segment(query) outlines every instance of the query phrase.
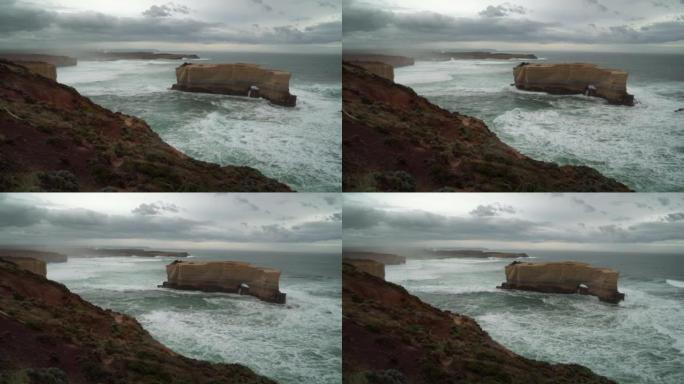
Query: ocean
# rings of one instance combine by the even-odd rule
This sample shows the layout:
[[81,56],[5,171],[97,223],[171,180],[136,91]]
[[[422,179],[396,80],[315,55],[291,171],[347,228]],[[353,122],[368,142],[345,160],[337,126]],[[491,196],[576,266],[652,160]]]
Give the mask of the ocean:
[[222,363],[240,363],[283,384],[316,384],[341,383],[341,304],[340,255],[196,251],[190,260],[236,260],[247,261],[255,265],[281,269],[280,291],[287,293],[287,305],[265,303],[253,297],[230,294],[171,290],[156,287],[166,280],[165,265],[171,262],[173,258],[149,258],[127,257],[103,258],[70,258],[67,263],[52,263],[48,265],[48,278],[64,284],[71,290],[94,304],[130,315],[136,318],[151,335],[168,347],[188,357]]
[[557,363],[574,363],[583,365],[622,384],[684,384],[684,255],[568,252],[528,252],[533,261],[578,261],[615,268],[620,271],[619,290],[626,295],[625,300],[618,305],[604,303],[592,296],[549,294],[532,292],[499,290],[495,287],[505,281],[504,268],[511,259],[478,259],[408,260],[406,264],[386,267],[386,279],[403,286],[410,292],[436,307],[471,316],[498,342],[515,352],[529,358]]
[[335,192],[341,190],[341,72],[339,55],[195,52],[203,59],[185,61],[203,63],[224,63],[243,62],[256,63],[268,68],[291,71],[290,93],[299,96],[296,108],[279,107],[261,99],[171,91],[170,87],[176,82],[175,69],[184,61],[157,60],[79,61],[78,66],[58,68],[58,81],[74,88],[97,103],[109,109],[142,118],[168,143],[194,158],[223,165],[250,166],[298,191],[311,192]]
[[565,165],[584,165],[592,167],[638,191],[656,191],[661,192],[684,191],[684,173],[680,171],[684,163],[684,112],[673,112],[684,107],[684,55],[548,52],[537,53],[541,60],[525,60],[532,62],[587,62],[606,67],[623,69],[629,71],[628,92],[634,94],[638,104],[634,107],[613,106],[601,99],[582,96],[555,96],[542,93],[519,91],[513,85],[513,68],[523,60],[497,61],[458,60],[443,62],[417,62],[415,66],[396,69],[395,81],[408,86],[434,103],[448,110],[480,118],[506,143],[537,160],[550,161]]

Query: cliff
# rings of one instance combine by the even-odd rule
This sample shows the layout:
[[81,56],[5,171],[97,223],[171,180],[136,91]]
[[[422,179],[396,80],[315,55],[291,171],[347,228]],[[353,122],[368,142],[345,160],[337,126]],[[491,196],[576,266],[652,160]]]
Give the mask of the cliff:
[[350,61],[349,63],[356,66],[360,67],[371,73],[389,80],[394,82],[394,67],[388,64],[379,62],[359,61]]
[[373,260],[355,259],[348,259],[344,258],[342,263],[346,264],[351,265],[359,271],[369,274],[384,280],[385,278],[385,264]]
[[12,263],[20,269],[45,277],[47,273],[46,263],[44,261],[33,258],[28,257],[24,257],[10,256],[0,255],[0,264],[3,264],[3,261]]
[[383,63],[391,66],[394,68],[404,67],[407,66],[411,66],[415,64],[415,60],[410,57],[389,55],[377,54],[347,53],[349,54],[343,54],[343,61],[360,62],[374,62]]
[[585,94],[606,99],[609,103],[629,106],[634,106],[634,96],[627,93],[627,83],[628,73],[621,70],[601,68],[595,65],[583,63],[571,64],[535,64],[523,63],[514,68],[514,79],[516,88],[523,90],[565,95],[570,94]]
[[26,68],[32,73],[45,77],[53,81],[57,81],[57,74],[56,67],[52,64],[44,62],[30,61],[18,61],[13,61],[13,62]]
[[607,384],[615,382],[595,374],[585,367],[572,364],[553,364],[527,359],[516,354],[497,343],[471,318],[432,307],[409,293],[401,287],[360,271],[346,263],[343,268],[343,383],[349,384],[401,383],[406,384],[454,383],[561,384]]
[[167,144],[143,121],[134,117],[112,112],[90,101],[71,88],[31,73],[23,67],[0,60],[0,191],[49,191],[53,192],[100,191],[290,191],[288,187],[264,176],[256,170],[247,167],[221,166],[193,159]]
[[510,53],[488,52],[482,52],[474,51],[472,52],[433,52],[425,57],[429,60],[436,60],[447,61],[452,59],[457,60],[502,60],[523,59],[534,60],[539,58],[533,54]]
[[47,263],[56,263],[67,262],[67,255],[61,253],[41,251],[21,249],[0,249],[0,257],[26,257],[41,260]]
[[581,166],[563,166],[534,160],[521,154],[501,141],[481,120],[456,113],[452,113],[432,104],[409,88],[371,74],[363,68],[346,63],[343,68],[343,190],[349,192],[380,191],[444,191],[513,192],[572,191],[576,192],[629,191],[627,186],[604,176],[592,168]]
[[170,350],[154,339],[134,318],[92,305],[71,292],[64,286],[31,273],[22,271],[11,264],[0,262],[0,371],[0,381],[21,384],[49,383],[58,384],[126,383],[149,384],[167,383],[172,384],[190,383],[197,384],[225,383],[230,384],[274,384],[275,382],[256,374],[248,368],[238,364],[215,364],[184,357]]
[[0,53],[0,59],[17,62],[17,61],[30,62],[41,62],[51,64],[56,67],[77,66],[77,59],[71,57],[54,55],[40,54],[11,53]]
[[268,302],[284,304],[286,300],[286,294],[279,291],[279,285],[280,271],[275,269],[256,267],[244,262],[227,261],[213,262],[192,262],[176,261],[166,266],[168,280],[162,284],[162,287],[185,290],[196,290],[208,292],[221,292],[247,294]]
[[283,71],[264,69],[255,64],[190,64],[186,63],[176,69],[177,83],[173,85],[172,89],[180,91],[223,94],[240,96],[259,97],[266,99],[277,105],[292,107],[296,105],[297,98],[289,93],[290,73]]
[[428,251],[429,255],[438,258],[491,258],[489,257],[498,258],[523,258],[530,257],[525,253],[498,252],[475,250],[432,250]]
[[624,300],[624,294],[619,292],[617,286],[619,273],[613,269],[594,267],[589,264],[574,262],[542,263],[514,262],[505,267],[506,281],[498,288],[523,290],[550,293],[573,294],[577,293],[596,296],[603,301],[614,303]]
[[385,265],[391,265],[404,264],[406,261],[406,257],[398,255],[392,254],[369,252],[349,252],[345,251],[343,254],[343,259],[358,260],[372,260],[376,261]]

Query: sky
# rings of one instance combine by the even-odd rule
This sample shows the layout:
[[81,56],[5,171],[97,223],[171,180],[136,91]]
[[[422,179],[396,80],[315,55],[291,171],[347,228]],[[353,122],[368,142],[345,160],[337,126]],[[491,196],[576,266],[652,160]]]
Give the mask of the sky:
[[127,247],[146,247],[164,250],[235,250],[316,253],[339,253],[341,248],[341,197],[335,194],[163,194],[148,193],[106,194],[89,193],[67,194],[0,194],[0,246],[45,247],[58,246]]
[[341,0],[176,0],[169,2],[156,0],[0,0],[0,49],[7,49],[160,49],[180,51],[187,50],[224,50],[306,52],[339,52],[341,45]]
[[353,249],[442,248],[482,248],[501,251],[531,251],[548,250],[571,251],[604,251],[684,254],[684,194],[495,194],[414,194],[345,194],[343,210],[343,243],[345,248]]
[[648,52],[684,53],[684,0],[518,0],[504,1],[470,0],[343,0],[343,21],[344,49],[404,49],[420,46],[432,49],[483,49],[529,51],[562,51],[566,50],[585,51]]

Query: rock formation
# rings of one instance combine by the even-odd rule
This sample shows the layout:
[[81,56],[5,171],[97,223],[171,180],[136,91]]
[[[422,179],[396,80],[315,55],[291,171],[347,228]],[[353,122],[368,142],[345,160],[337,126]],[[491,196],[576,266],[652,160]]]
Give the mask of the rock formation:
[[416,94],[412,89],[371,74],[361,67],[345,63],[343,69],[343,190],[350,192],[379,191],[468,191],[491,192],[572,191],[576,192],[629,191],[628,187],[612,179],[603,176],[592,168],[581,166],[563,166],[534,160],[521,154],[498,139],[481,120],[444,110]]
[[46,264],[44,261],[33,258],[27,257],[10,256],[0,255],[0,264],[2,264],[2,261],[9,262],[15,264],[19,269],[27,271],[45,277],[47,274]]
[[385,264],[373,260],[355,259],[347,259],[343,259],[343,263],[351,265],[358,270],[375,276],[384,280],[385,278]]
[[268,302],[284,304],[286,300],[286,294],[279,291],[279,280],[281,272],[275,269],[258,267],[242,262],[228,261],[206,262],[194,262],[176,261],[166,266],[168,281],[163,283],[162,287],[185,290],[196,290],[208,292],[221,292],[247,294]]
[[32,73],[40,75],[54,81],[58,80],[57,79],[57,74],[56,67],[52,64],[44,62],[32,61],[14,61],[14,63],[22,66],[28,69]]
[[585,94],[606,99],[609,103],[630,106],[634,106],[634,96],[627,93],[627,83],[628,73],[621,70],[601,68],[595,65],[583,63],[569,64],[535,64],[523,63],[514,68],[514,79],[516,88],[523,90],[565,95],[572,94]]
[[68,258],[67,255],[59,253],[42,251],[20,249],[0,249],[0,257],[20,257],[31,258],[43,261],[47,263],[56,263],[67,262]]
[[406,257],[398,255],[392,254],[383,253],[367,252],[350,252],[346,251],[342,253],[344,259],[357,260],[372,260],[376,261],[385,265],[392,265],[405,264],[406,260]]
[[176,69],[177,83],[171,87],[175,90],[190,92],[211,93],[254,97],[254,93],[258,93],[258,96],[268,100],[277,105],[292,107],[296,105],[296,96],[289,94],[289,82],[292,75],[288,72],[261,68],[259,65],[238,63],[234,64],[192,64],[186,63]]
[[530,257],[525,253],[499,252],[476,250],[428,250],[429,255],[439,259],[446,258],[491,258],[489,257],[498,258],[523,258]]
[[403,67],[407,66],[411,66],[415,64],[415,60],[410,57],[376,54],[349,53],[343,55],[343,61],[356,62],[377,62],[387,64],[395,68]]
[[12,53],[0,53],[0,59],[16,62],[40,62],[52,64],[57,67],[77,66],[77,59],[71,57],[54,55],[40,54]]
[[217,364],[191,359],[178,354],[158,342],[132,317],[95,306],[69,291],[65,286],[19,269],[14,265],[0,261],[0,382],[15,383],[70,384],[119,383],[154,384],[162,383],[175,384],[185,383],[202,384],[275,384],[275,382],[257,374],[245,366],[234,364]]
[[472,52],[433,52],[426,56],[427,59],[432,60],[436,60],[447,61],[452,59],[457,60],[501,60],[522,59],[533,60],[538,59],[536,55],[532,54],[506,53],[478,51]]
[[498,288],[523,290],[550,293],[575,294],[576,293],[597,296],[600,300],[612,303],[617,303],[624,299],[624,294],[619,292],[617,286],[619,273],[613,269],[594,267],[588,264],[575,262],[544,263],[514,262],[505,267],[506,281]]
[[455,383],[560,384],[610,384],[615,382],[596,374],[582,366],[571,364],[554,364],[528,359],[516,354],[497,343],[472,318],[431,307],[401,287],[360,271],[350,264],[344,264],[343,269],[343,384],[400,383],[405,384]]
[[5,61],[0,61],[0,191],[49,191],[54,192],[97,191],[291,191],[288,187],[264,176],[256,170],[247,167],[221,166],[193,159],[167,144],[143,121],[134,117],[112,112],[94,103],[71,88],[31,73],[24,67]]
[[349,63],[363,68],[367,71],[371,73],[389,80],[394,82],[394,67],[388,64],[379,62],[361,61],[350,61]]

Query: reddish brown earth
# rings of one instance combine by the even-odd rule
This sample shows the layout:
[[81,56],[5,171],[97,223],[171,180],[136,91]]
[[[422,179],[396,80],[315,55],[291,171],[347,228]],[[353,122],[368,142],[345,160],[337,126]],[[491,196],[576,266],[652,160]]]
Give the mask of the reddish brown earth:
[[627,186],[586,166],[562,166],[529,158],[502,142],[481,120],[445,110],[432,104],[409,88],[371,74],[359,67],[345,63],[343,69],[343,191],[480,191],[523,192],[527,191],[572,192],[629,191]]
[[131,317],[95,306],[69,291],[66,287],[35,274],[17,269],[14,265],[0,261],[0,382],[22,384],[128,384],[220,384],[271,384],[276,382],[256,374],[248,368],[237,364],[214,364],[184,357],[170,350],[154,339]]
[[288,186],[263,176],[259,171],[248,167],[221,166],[196,160],[184,154],[167,144],[143,121],[137,118],[110,111],[90,101],[71,88],[31,73],[21,66],[0,60],[0,191],[251,191],[290,191]]
[[481,383],[536,384],[607,384],[615,382],[595,374],[586,367],[572,364],[553,364],[527,359],[512,352],[496,342],[471,318],[435,308],[408,293],[404,288],[358,270],[346,263],[343,268],[343,383],[348,384]]

